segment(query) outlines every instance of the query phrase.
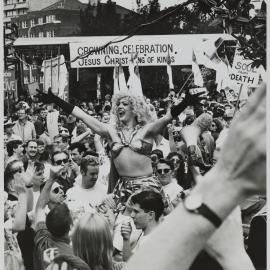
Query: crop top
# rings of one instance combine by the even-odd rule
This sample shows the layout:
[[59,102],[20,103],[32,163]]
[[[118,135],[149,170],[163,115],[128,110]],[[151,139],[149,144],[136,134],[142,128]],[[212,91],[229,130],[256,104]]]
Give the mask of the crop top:
[[150,157],[153,146],[153,144],[140,139],[141,140],[139,140],[132,142],[132,141],[138,130],[138,128],[136,128],[131,135],[129,142],[127,142],[122,131],[118,132],[118,134],[121,140],[121,142],[113,142],[111,146],[111,153],[113,158],[116,158],[120,153],[124,147],[128,147],[133,151],[140,154]]

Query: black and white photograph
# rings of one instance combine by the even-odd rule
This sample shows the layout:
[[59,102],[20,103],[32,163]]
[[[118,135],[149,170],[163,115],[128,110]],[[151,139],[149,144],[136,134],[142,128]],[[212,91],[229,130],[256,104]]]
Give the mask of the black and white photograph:
[[267,145],[269,141],[267,134],[267,95],[267,62],[267,13],[270,3],[265,0],[10,0],[2,0],[2,22],[1,92],[1,159],[3,211],[1,269],[8,270],[267,270],[267,174]]

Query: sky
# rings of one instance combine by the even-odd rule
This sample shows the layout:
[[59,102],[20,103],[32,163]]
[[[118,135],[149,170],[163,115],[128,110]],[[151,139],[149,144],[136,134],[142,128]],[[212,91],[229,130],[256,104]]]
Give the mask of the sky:
[[[129,9],[136,9],[137,5],[136,4],[136,0],[114,0],[114,2],[115,2],[119,5]],[[163,8],[173,6],[175,5],[186,1],[182,0],[159,0],[160,6],[161,4],[161,9],[165,9]],[[148,4],[148,0],[141,0],[142,4]],[[108,0],[103,0],[100,2],[105,2]]]

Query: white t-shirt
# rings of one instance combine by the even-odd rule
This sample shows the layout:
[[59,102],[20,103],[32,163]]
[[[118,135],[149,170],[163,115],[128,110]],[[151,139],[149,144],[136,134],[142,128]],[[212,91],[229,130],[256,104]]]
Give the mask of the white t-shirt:
[[179,193],[183,191],[183,188],[175,182],[172,182],[167,185],[163,186],[164,194],[165,192],[166,197],[168,197],[170,201],[172,201],[176,198]]
[[133,254],[135,254],[142,245],[143,247],[143,245],[148,238],[149,240],[149,235],[144,235],[144,233],[142,232],[139,239],[138,240],[137,244],[136,245],[132,251]]
[[[67,196],[66,201],[68,205],[72,208],[73,208],[77,206],[83,207],[85,211],[90,210],[91,212],[91,206],[95,207],[97,205],[101,203],[103,199],[105,199],[107,192],[106,187],[98,182],[97,182],[93,188],[87,189],[82,188],[81,185],[77,185],[67,191]],[[73,209],[71,210],[75,210],[77,209]]]

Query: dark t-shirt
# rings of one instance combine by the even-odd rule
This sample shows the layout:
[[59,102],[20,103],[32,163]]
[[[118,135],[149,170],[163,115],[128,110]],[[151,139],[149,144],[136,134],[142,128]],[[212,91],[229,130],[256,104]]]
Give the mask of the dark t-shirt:
[[34,269],[37,270],[42,270],[46,269],[47,265],[44,261],[43,258],[44,251],[49,248],[58,248],[59,255],[60,254],[69,255],[74,255],[73,251],[70,245],[69,244],[69,240],[66,238],[59,238],[53,237],[47,228],[45,222],[39,222],[36,227],[36,231],[34,239]]

